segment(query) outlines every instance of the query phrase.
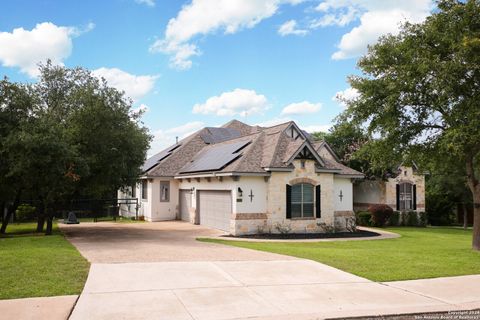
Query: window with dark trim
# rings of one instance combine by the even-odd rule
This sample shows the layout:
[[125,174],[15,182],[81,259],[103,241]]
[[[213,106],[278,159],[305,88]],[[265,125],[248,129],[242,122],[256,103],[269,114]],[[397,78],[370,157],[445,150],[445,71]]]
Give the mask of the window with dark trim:
[[170,194],[170,181],[161,181],[160,184],[160,202],[169,202]]
[[143,200],[149,199],[148,198],[148,180],[144,179],[143,181],[142,179],[141,191],[141,195]]
[[398,193],[399,191],[398,200],[399,202],[397,206],[401,212],[402,211],[414,210],[413,199],[413,184],[406,182],[399,184]]
[[136,197],[136,184],[133,184],[131,187],[131,197],[134,198]]
[[314,218],[314,190],[312,185],[307,183],[302,183],[293,185],[291,189],[291,218]]

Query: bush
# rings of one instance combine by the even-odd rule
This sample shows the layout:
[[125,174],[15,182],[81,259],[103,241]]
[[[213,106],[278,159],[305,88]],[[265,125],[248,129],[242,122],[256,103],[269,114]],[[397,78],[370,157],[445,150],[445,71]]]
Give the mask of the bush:
[[427,225],[427,216],[426,212],[420,212],[418,213],[419,217],[419,226],[422,227],[426,227]]
[[405,218],[407,227],[408,226],[417,226],[419,225],[419,221],[417,213],[414,211],[410,211],[406,213],[406,217]]
[[401,222],[401,213],[398,211],[394,211],[391,215],[389,219],[388,220],[388,225],[391,226],[399,226]]
[[359,211],[356,215],[357,220],[357,224],[361,226],[371,226],[371,213],[368,211]]
[[371,217],[372,225],[376,227],[383,227],[393,213],[393,209],[387,205],[383,204],[378,204],[374,205],[371,205],[367,210],[371,213]]
[[37,208],[28,204],[20,204],[15,212],[17,221],[30,221],[35,219],[36,209]]

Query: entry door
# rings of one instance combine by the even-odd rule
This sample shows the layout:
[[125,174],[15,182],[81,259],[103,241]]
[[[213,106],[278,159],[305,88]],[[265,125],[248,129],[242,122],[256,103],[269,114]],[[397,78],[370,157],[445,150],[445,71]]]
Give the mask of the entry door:
[[200,224],[209,227],[229,232],[230,230],[230,222],[232,211],[232,202],[231,191],[199,191],[199,201],[198,199],[200,218]]
[[181,220],[190,222],[190,213],[189,209],[191,208],[191,191],[189,190],[180,190],[179,194],[180,200],[179,198],[180,210],[180,216]]

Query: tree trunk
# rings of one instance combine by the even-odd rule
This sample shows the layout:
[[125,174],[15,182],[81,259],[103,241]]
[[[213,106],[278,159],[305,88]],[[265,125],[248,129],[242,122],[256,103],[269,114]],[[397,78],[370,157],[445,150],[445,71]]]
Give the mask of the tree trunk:
[[43,232],[45,221],[45,207],[43,201],[40,201],[37,218],[37,225],[36,232],[38,233]]
[[2,222],[3,224],[5,209],[5,203],[3,200],[0,204],[0,222]]
[[468,228],[468,212],[466,203],[464,203],[462,204],[463,208],[463,228],[466,229]]
[[47,222],[45,231],[45,235],[51,235],[52,233],[53,221],[53,217],[50,213],[48,214],[47,215],[46,222]]
[[52,208],[48,205],[45,206],[45,211],[47,223],[47,227],[45,229],[45,235],[48,236],[52,234],[53,216],[52,212]]
[[[7,213],[5,217],[2,222],[1,229],[0,227],[0,232],[1,234],[5,234],[8,224],[13,214],[17,209],[20,203],[20,192],[18,192],[15,197],[15,199],[12,205],[10,206],[8,206]],[[3,211],[2,214],[3,216]]]
[[473,203],[474,201],[473,208],[473,231],[472,248],[475,250],[480,251],[480,188],[475,188],[478,190],[475,190],[473,197]]
[[480,183],[475,174],[474,159],[473,155],[467,159],[466,168],[467,178],[467,182],[472,193],[473,197],[473,225],[472,246],[473,250],[480,251]]

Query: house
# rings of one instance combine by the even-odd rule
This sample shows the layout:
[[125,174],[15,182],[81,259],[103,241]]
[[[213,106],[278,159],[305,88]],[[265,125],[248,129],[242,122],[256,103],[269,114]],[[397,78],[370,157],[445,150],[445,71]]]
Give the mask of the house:
[[[251,126],[233,119],[221,127],[205,127],[148,159],[143,166],[143,173],[134,189],[118,197],[136,196],[140,198],[139,214],[149,221],[173,220],[177,219],[222,230],[234,235],[252,234],[269,232],[276,233],[281,232],[308,233],[324,231],[326,227],[347,228],[353,217],[353,180],[363,178],[363,174],[341,164],[331,148],[324,142],[314,142],[308,134],[300,129],[295,122],[288,122],[270,127]],[[128,208],[121,208],[124,213]]]
[[354,211],[366,210],[370,205],[377,204],[387,204],[396,211],[405,212],[414,211],[418,212],[425,211],[425,173],[419,172],[418,168],[413,162],[412,166],[400,165],[397,169],[396,175],[386,180],[357,180],[354,185],[353,190]]

